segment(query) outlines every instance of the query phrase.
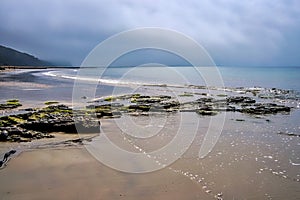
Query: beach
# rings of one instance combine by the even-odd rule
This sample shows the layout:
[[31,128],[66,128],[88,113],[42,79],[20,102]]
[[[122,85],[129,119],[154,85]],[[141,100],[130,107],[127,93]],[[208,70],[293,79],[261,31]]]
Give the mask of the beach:
[[[276,153],[271,150],[284,148],[274,145],[275,141],[271,143],[262,140],[259,144],[253,144],[246,142],[256,135],[247,135],[234,134],[234,140],[227,140],[228,135],[224,135],[215,149],[206,159],[200,159],[195,155],[198,145],[194,144],[190,150],[181,158],[171,165],[161,170],[144,174],[134,174],[120,172],[102,164],[89,154],[83,146],[62,146],[58,147],[54,145],[38,149],[27,150],[12,158],[4,169],[0,173],[1,187],[0,191],[2,199],[80,199],[88,197],[92,199],[137,199],[141,196],[146,199],[216,199],[219,193],[225,199],[230,198],[243,199],[246,195],[248,199],[267,199],[272,195],[274,199],[281,199],[288,196],[291,200],[299,197],[298,166],[292,166],[284,156],[282,150]],[[114,129],[114,133],[106,132],[113,135],[113,140],[122,143],[115,135],[119,131]],[[113,124],[105,123],[108,129],[112,129]],[[289,146],[296,146],[295,141],[290,141]]]
[[[96,112],[102,130],[97,134],[75,133],[48,133],[55,138],[31,139],[31,142],[1,142],[1,154],[12,148],[18,150],[0,171],[0,195],[2,199],[141,199],[298,199],[300,193],[299,186],[300,182],[299,165],[300,145],[299,100],[295,93],[286,90],[258,87],[228,87],[226,91],[213,87],[209,96],[206,88],[194,85],[185,86],[169,85],[142,85],[137,88],[127,84],[111,96],[110,88],[119,86],[110,79],[105,87],[99,88],[101,95],[95,99],[81,98],[82,101],[90,101],[90,109]],[[53,107],[43,110],[31,111],[29,118],[34,115],[39,117],[49,115],[44,121],[63,119],[68,123],[61,123],[62,127],[74,127],[70,123],[68,114],[61,115],[70,112],[73,82],[58,73],[65,73],[56,69],[50,72],[52,76],[43,76],[49,69],[12,72],[4,75],[0,87],[3,95],[2,102],[17,97],[23,105],[15,109],[2,111],[3,116],[15,113],[20,109],[37,107],[41,109],[46,108],[45,101],[55,100],[67,107]],[[152,172],[138,173],[123,172],[102,162],[91,149],[99,144],[98,138],[103,133],[117,146],[127,151],[144,154],[161,169]],[[182,130],[181,141],[193,139],[185,152],[171,163],[167,161],[170,157],[163,154],[153,156],[152,152],[167,145]],[[204,142],[210,128],[217,129],[219,123],[209,126],[212,121],[221,122],[224,119],[224,124],[214,146],[203,158],[199,157],[199,151]],[[21,127],[26,131],[30,128],[26,119]],[[126,158],[121,158],[117,163],[126,166]],[[12,83],[26,82],[24,86]],[[179,103],[175,102],[174,93]],[[75,117],[81,118],[80,112]],[[35,77],[29,80],[25,77]],[[22,81],[16,77],[23,77]],[[151,136],[153,130],[156,134]]]
[[17,158],[10,162],[10,166],[1,173],[1,198],[6,199],[79,199],[87,198],[92,199],[138,199],[142,196],[146,199],[174,199],[178,198],[199,199],[205,199],[205,194],[198,192],[199,188],[187,179],[182,179],[168,170],[163,170],[153,174],[139,175],[121,173],[102,165],[89,155],[84,148],[71,148],[67,149],[51,149],[35,151],[31,151],[24,153]]

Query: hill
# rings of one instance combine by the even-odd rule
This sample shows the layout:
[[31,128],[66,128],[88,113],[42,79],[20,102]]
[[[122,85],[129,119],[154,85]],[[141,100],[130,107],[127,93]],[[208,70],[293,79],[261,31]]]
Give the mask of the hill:
[[0,66],[52,66],[54,65],[50,63],[45,61],[40,60],[37,58],[31,55],[26,53],[20,52],[16,50],[3,46],[0,45]]

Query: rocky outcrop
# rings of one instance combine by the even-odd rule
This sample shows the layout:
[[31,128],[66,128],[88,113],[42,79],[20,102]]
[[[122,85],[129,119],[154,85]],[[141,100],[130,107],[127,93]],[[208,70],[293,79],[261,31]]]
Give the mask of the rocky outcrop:
[[[194,98],[194,100],[180,103],[177,97],[173,97],[165,95],[152,96],[137,94],[128,94],[124,95],[107,97],[90,103],[85,109],[75,111],[65,105],[50,105],[42,109],[28,108],[18,115],[12,115],[0,117],[0,141],[8,141],[17,142],[30,141],[36,139],[54,137],[50,134],[54,132],[75,133],[79,132],[95,133],[99,133],[99,128],[100,124],[99,119],[110,118],[118,118],[125,114],[133,116],[140,116],[149,115],[155,113],[180,112],[194,112],[202,116],[213,116],[223,112],[240,112],[245,114],[258,116],[261,115],[271,115],[281,113],[290,113],[291,107],[275,103],[257,103],[258,97],[255,99],[248,96],[238,96],[216,95],[215,98],[211,96],[206,96],[195,100],[195,97],[188,97],[184,96],[178,98]],[[19,100],[8,100],[7,104],[19,105]]]
[[256,102],[255,100],[249,97],[241,96],[231,96],[233,97],[229,97],[226,99],[228,103],[239,104],[252,104]]
[[18,101],[20,100],[14,99],[10,99],[12,100],[7,100],[5,104],[0,104],[0,110],[11,109],[17,108],[23,105]]
[[204,97],[188,102],[179,103],[179,101],[170,96],[151,96],[136,94],[131,95],[126,95],[111,97],[109,99],[115,102],[111,103],[98,105],[91,105],[86,108],[91,110],[91,112],[95,112],[98,118],[108,118],[121,117],[122,114],[127,113],[136,116],[154,112],[195,112],[200,115],[208,116],[212,116],[222,112],[239,112],[247,114],[260,115],[283,113],[287,113],[291,111],[290,107],[273,103],[257,103],[256,100],[248,96],[233,96],[227,97],[227,95],[217,95],[218,98],[208,97]]
[[55,137],[50,133],[56,132],[73,133],[77,133],[78,129],[81,133],[85,132],[90,133],[99,133],[100,123],[98,120],[93,119],[90,115],[86,115],[85,113],[77,113],[76,117],[73,117],[73,113],[72,109],[64,105],[59,105],[55,106],[51,105],[42,109],[27,109],[27,112],[20,114],[16,115],[4,116],[0,118],[0,141],[23,142],[28,142],[35,139],[48,138]]
[[246,107],[239,109],[240,112],[250,114],[262,115],[267,114],[276,114],[282,112],[290,112],[291,110],[291,108],[283,105],[279,105],[272,103],[267,103],[263,104],[254,104],[254,105],[250,107]]
[[0,141],[20,142],[29,142],[32,140],[46,138],[53,138],[54,136],[47,133],[43,133],[43,132],[27,130],[20,127],[14,126],[10,127],[0,127]]

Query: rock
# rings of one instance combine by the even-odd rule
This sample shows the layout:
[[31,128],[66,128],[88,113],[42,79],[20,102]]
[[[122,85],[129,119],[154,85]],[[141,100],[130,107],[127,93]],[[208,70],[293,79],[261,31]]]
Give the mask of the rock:
[[121,117],[122,113],[121,115],[121,112],[117,111],[100,111],[102,112],[97,112],[96,115],[98,118],[106,117],[110,117],[112,118],[117,117]]
[[14,135],[7,137],[10,138],[10,141],[15,142],[21,142],[21,137],[17,135]]
[[0,137],[0,141],[7,141],[8,133],[8,131],[7,130],[3,130],[2,132],[1,130]]
[[199,110],[208,111],[212,111],[213,109],[213,107],[208,105],[205,105],[201,107],[200,106]]
[[[33,139],[50,138],[55,136],[48,134],[52,132],[77,133],[77,128],[82,132],[95,133],[95,132],[99,133],[99,128],[100,124],[99,121],[92,118],[91,115],[87,115],[86,111],[76,111],[76,118],[73,117],[73,110],[68,107],[64,105],[51,105],[42,109],[30,109],[29,112],[16,115],[12,115],[6,116],[0,118],[0,141],[21,142],[28,142]],[[107,115],[113,115],[113,118],[121,113],[112,111],[111,113],[107,112]],[[109,105],[110,109],[113,107],[117,108],[123,105],[115,103],[117,104]]]
[[25,131],[21,133],[20,136],[24,138],[32,138],[33,136],[33,134],[29,131]]
[[213,100],[213,98],[212,97],[209,97],[205,98],[201,98],[195,101],[200,104],[201,104],[209,102],[212,102]]
[[[20,127],[5,127],[5,129],[2,128],[0,135],[0,141],[20,142],[29,142],[32,140],[30,139],[35,139],[37,135],[39,135],[38,138],[42,138],[49,137],[49,135],[47,134],[42,133],[38,132],[33,133],[33,132],[27,130]],[[52,135],[51,137],[53,137]]]
[[11,109],[12,109],[22,106],[22,105],[19,101],[18,99],[9,99],[11,100],[7,100],[5,104],[0,104],[0,110]]
[[175,108],[179,109],[180,103],[177,101],[172,101],[168,102],[166,102],[159,104],[165,109]]
[[252,104],[256,102],[255,100],[249,97],[241,96],[232,96],[234,97],[229,97],[226,99],[228,103],[241,104],[241,103],[248,104]]
[[300,137],[300,133],[299,135],[295,133],[291,132],[284,132],[280,131],[278,132],[277,133],[277,134],[282,135],[291,136]]
[[113,118],[122,116],[120,110],[126,110],[123,104],[117,103],[110,103],[112,104],[96,105],[92,105],[88,106],[89,109],[93,109],[91,111],[91,113],[95,112],[95,113],[98,118],[107,117]]
[[160,99],[163,100],[168,100],[172,98],[171,96],[165,95],[157,95],[159,96],[155,96],[155,97]]
[[53,121],[49,120],[49,121],[46,120],[42,121],[43,120],[39,121],[29,122],[21,125],[21,127],[25,129],[43,132],[47,133],[56,132],[77,133],[76,129],[74,121],[70,120],[63,120],[59,121],[57,120]]
[[286,106],[274,104],[275,103],[266,103],[264,104],[256,104],[252,107],[249,107],[241,108],[239,111],[243,113],[252,114],[262,115],[267,114],[276,114],[280,112],[290,112],[291,108]]
[[223,112],[235,112],[236,110],[236,108],[232,106],[228,106],[224,107],[212,107],[212,111]]
[[25,108],[24,111],[34,111],[34,109],[32,108]]
[[200,110],[196,110],[196,113],[200,115],[213,116],[218,114],[218,112],[214,111],[207,110],[203,110],[199,109]]
[[9,127],[7,130],[9,135],[21,135],[23,132],[20,128],[16,127]]
[[147,112],[150,110],[151,106],[147,104],[139,104],[135,105],[131,105],[127,108],[133,110],[138,110],[142,111]]
[[171,99],[171,97],[169,96],[164,95],[154,96],[150,97],[152,96],[145,96],[139,95],[141,96],[131,96],[130,102],[133,103],[148,104],[152,104],[162,102],[160,101]]

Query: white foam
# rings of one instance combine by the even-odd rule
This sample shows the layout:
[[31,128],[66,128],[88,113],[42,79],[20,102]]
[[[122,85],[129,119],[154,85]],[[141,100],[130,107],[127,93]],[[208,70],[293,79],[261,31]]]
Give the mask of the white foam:
[[290,164],[292,164],[294,166],[300,166],[300,163],[295,163],[290,160],[292,159],[289,159]]

